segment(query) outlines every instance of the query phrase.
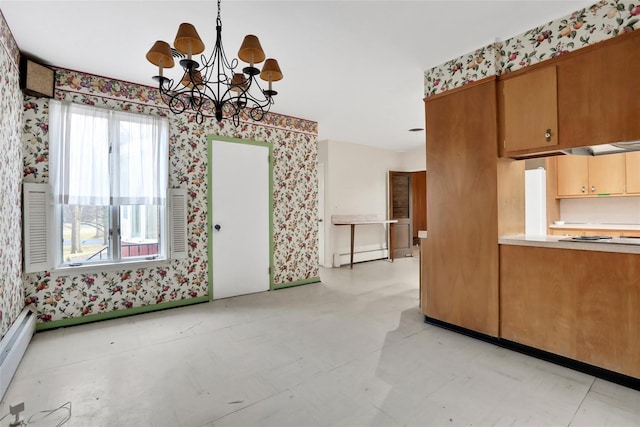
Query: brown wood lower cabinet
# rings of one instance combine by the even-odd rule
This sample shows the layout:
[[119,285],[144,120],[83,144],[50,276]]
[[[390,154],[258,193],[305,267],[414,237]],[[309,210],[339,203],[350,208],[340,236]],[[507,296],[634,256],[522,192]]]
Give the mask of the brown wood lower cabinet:
[[640,275],[640,255],[630,254],[505,245],[500,245],[500,336],[505,339],[640,379]]

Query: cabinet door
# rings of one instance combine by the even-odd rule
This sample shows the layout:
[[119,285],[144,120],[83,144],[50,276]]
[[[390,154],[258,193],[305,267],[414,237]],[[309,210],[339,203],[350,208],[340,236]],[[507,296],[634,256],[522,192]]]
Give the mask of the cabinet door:
[[593,195],[600,194],[622,194],[625,189],[625,158],[624,154],[614,154],[594,157],[588,157],[589,189],[589,194]]
[[637,279],[640,275],[640,258],[635,254],[628,254],[505,245],[500,245],[501,337],[516,342],[638,378],[640,374],[640,287]]
[[626,161],[626,192],[631,194],[640,193],[640,152],[635,152],[631,153],[625,153]]
[[637,116],[640,109],[640,50],[640,33],[636,34],[632,32],[615,38],[600,45],[594,45],[558,63],[558,112],[562,147],[577,147],[589,144],[601,144],[640,139],[640,121]]
[[528,149],[550,147],[558,144],[557,98],[557,88],[556,69],[555,65],[524,73],[512,78],[505,79],[502,83],[503,113],[501,118],[504,138],[503,145],[506,152],[516,151]]
[[557,157],[557,192],[558,196],[581,196],[588,195],[589,172],[588,165],[588,157],[575,155],[566,155]]
[[496,153],[497,129],[495,81],[470,85],[459,91],[426,100],[426,155],[429,160],[427,189],[428,236],[424,253],[425,275],[422,291],[423,313],[432,318],[488,335],[497,336],[499,316],[498,297],[498,277],[497,158]]

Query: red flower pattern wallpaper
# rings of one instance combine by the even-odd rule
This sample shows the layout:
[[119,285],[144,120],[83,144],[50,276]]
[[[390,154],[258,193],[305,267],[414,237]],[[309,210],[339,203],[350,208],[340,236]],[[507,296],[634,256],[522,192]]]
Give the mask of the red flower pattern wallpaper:
[[22,214],[21,210],[22,154],[21,131],[23,95],[19,88],[19,51],[3,17],[0,13],[0,337],[4,336],[24,307],[24,295],[22,283],[22,254],[21,235]]
[[532,29],[522,34],[502,42],[498,42],[452,60],[426,71],[424,75],[425,96],[431,96],[487,77],[517,70],[554,57],[616,36],[640,28],[640,2],[621,0],[609,1],[603,0],[569,15]]
[[[25,275],[25,302],[36,310],[40,323],[200,297],[208,295],[207,208],[207,136],[211,134],[267,142],[273,145],[274,163],[273,167],[274,285],[279,285],[317,278],[319,273],[317,251],[317,123],[271,113],[261,122],[242,122],[238,128],[226,121],[219,125],[213,118],[207,119],[201,124],[196,123],[194,114],[174,115],[158,105],[157,89],[58,68],[56,75],[56,99],[153,115],[165,115],[170,118],[169,187],[186,188],[188,195],[188,222],[189,256],[182,260],[172,260],[145,268],[115,271],[58,275],[54,271]],[[48,182],[48,99],[27,97],[24,104],[24,180],[30,182]]]

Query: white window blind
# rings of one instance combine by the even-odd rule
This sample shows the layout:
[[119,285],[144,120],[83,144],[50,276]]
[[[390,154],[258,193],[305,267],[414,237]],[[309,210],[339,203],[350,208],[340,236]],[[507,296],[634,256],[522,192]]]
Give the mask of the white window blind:
[[176,259],[182,259],[187,257],[188,249],[187,226],[187,193],[185,189],[170,189],[169,193],[171,217],[170,225],[171,247],[171,258]]
[[43,271],[51,268],[53,261],[52,252],[50,246],[50,234],[49,230],[51,209],[50,204],[50,188],[48,184],[23,183],[23,197],[24,259],[24,271],[27,273]]

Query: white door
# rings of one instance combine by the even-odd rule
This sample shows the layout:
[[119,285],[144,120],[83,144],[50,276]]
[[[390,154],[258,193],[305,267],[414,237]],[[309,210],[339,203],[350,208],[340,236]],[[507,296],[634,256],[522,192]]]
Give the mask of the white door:
[[213,298],[217,299],[269,290],[270,285],[269,262],[269,238],[269,147],[213,140],[211,147],[211,206],[212,260],[210,260],[213,276]]

